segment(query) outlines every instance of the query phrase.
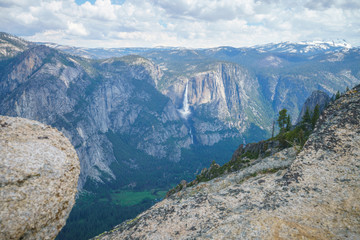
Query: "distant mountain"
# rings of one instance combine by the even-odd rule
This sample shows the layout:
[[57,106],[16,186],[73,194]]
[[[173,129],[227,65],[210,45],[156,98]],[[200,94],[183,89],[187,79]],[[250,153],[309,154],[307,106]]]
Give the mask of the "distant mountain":
[[329,42],[317,41],[308,41],[296,43],[287,42],[277,43],[272,43],[264,45],[254,46],[253,48],[261,52],[268,52],[289,53],[293,53],[311,55],[328,52],[340,51],[353,48],[344,40],[341,41],[333,41]]
[[[140,47],[136,48],[135,47],[131,48],[92,48],[78,47],[62,45],[57,44],[48,42],[37,42],[36,44],[40,45],[44,45],[70,54],[79,56],[84,58],[93,59],[101,59],[115,57],[121,57],[126,55],[135,54],[140,54],[146,52],[153,51],[154,49],[154,48],[144,48]],[[179,48],[171,47],[157,47],[159,48],[155,48],[155,49],[162,50],[166,50],[177,49]]]
[[3,59],[12,57],[25,50],[34,44],[32,43],[31,43],[15,36],[2,32],[0,32],[0,60]]
[[[215,53],[223,51],[232,54],[254,50],[260,53],[268,52],[275,53],[287,53],[309,55],[313,55],[321,53],[340,51],[351,49],[353,47],[344,40],[339,40],[330,42],[320,41],[307,41],[295,43],[291,42],[271,43],[263,45],[258,45],[251,47],[236,48],[228,46],[206,49],[204,50]],[[119,57],[131,54],[146,54],[150,52],[181,50],[187,50],[186,48],[178,47],[161,47],[161,46],[154,48],[113,48],[92,48],[80,47],[66,46],[48,42],[38,42],[37,44],[43,45],[72,54],[87,58],[92,58],[96,59],[114,57]],[[192,49],[197,52],[205,49]]]

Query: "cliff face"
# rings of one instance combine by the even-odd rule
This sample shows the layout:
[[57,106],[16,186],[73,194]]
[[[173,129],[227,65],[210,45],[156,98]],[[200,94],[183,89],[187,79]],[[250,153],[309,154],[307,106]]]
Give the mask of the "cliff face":
[[25,119],[0,116],[0,231],[0,239],[54,239],[64,225],[75,202],[75,195],[77,191],[77,182],[80,171],[79,160],[73,147],[67,138],[57,130],[38,122]]
[[253,238],[268,239],[360,239],[360,175],[360,85],[345,94],[327,108],[321,116],[313,134],[309,138],[302,151],[292,160],[291,155],[280,152],[271,157],[265,158],[264,162],[276,161],[280,163],[285,161],[293,161],[288,168],[273,173],[272,169],[260,170],[257,174],[253,173],[244,178],[244,173],[250,169],[242,170],[186,189],[162,201],[137,217],[116,227],[110,232],[105,233],[97,238],[104,239],[188,239],[192,238],[201,239],[229,239],[234,238],[249,239]]
[[[222,123],[222,129],[216,129],[217,134],[221,130],[226,130],[230,128],[236,128],[241,134],[249,129],[251,122],[265,131],[269,131],[270,122],[272,111],[266,108],[270,104],[263,99],[259,91],[260,87],[256,77],[247,70],[237,64],[217,62],[208,65],[206,70],[202,72],[190,72],[186,77],[182,77],[167,86],[162,92],[169,97],[179,108],[183,106],[183,99],[186,98],[190,107],[190,116],[196,124],[195,127],[200,134],[204,134],[200,126],[201,122],[210,122],[209,119],[214,119]],[[204,144],[213,145],[205,140],[207,136],[199,135],[200,139],[205,141]],[[185,97],[184,91],[188,84],[188,93]]]

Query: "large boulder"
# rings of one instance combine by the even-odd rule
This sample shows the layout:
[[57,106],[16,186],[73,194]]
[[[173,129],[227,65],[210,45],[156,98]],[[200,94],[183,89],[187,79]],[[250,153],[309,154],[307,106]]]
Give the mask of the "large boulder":
[[76,152],[68,139],[55,129],[35,121],[25,119],[0,116],[0,239],[54,239],[65,224],[68,216],[75,202],[78,178],[80,171],[79,161]]

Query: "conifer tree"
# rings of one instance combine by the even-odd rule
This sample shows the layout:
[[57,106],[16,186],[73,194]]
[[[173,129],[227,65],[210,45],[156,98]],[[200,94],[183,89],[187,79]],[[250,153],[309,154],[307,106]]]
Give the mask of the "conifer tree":
[[280,134],[281,133],[285,131],[285,126],[287,122],[287,110],[285,108],[280,111],[279,112],[279,116],[277,120],[280,130]]
[[335,100],[339,99],[341,95],[339,91],[338,90],[335,96]]
[[317,104],[314,109],[314,111],[311,118],[312,129],[316,128],[315,127],[315,125],[320,115],[320,108],[318,104]]
[[302,123],[311,123],[311,117],[310,112],[308,107],[307,106],[305,113],[302,118]]
[[290,131],[291,127],[291,119],[290,115],[287,115],[286,122],[286,131]]

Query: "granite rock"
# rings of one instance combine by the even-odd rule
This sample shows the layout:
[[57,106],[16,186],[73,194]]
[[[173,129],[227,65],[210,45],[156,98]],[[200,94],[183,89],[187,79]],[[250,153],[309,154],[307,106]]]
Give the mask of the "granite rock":
[[68,216],[75,202],[75,197],[77,190],[77,183],[80,171],[78,156],[70,142],[64,135],[57,130],[38,122],[26,119],[0,116],[0,239],[54,239],[65,224]]

